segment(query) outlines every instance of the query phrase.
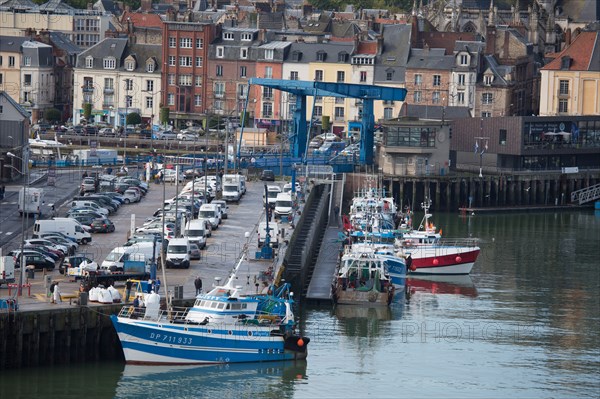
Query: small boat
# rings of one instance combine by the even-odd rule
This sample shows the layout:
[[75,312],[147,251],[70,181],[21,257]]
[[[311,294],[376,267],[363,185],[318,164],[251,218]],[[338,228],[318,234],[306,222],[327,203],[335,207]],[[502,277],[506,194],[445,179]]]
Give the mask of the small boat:
[[347,245],[340,261],[336,276],[332,285],[332,296],[336,304],[355,305],[388,306],[392,302],[395,292],[395,288],[387,271],[385,259],[374,252],[365,247],[360,251],[354,250]]
[[131,364],[166,365],[182,365],[299,360],[307,358],[307,345],[311,339],[295,334],[296,324],[292,310],[294,302],[289,283],[285,283],[279,287],[272,287],[269,294],[245,295],[241,286],[234,286],[237,271],[243,261],[242,257],[224,285],[214,287],[209,293],[197,295],[194,306],[187,308],[160,310],[158,294],[149,294],[144,311],[132,306],[124,306],[118,315],[111,315],[111,319],[116,330],[124,352],[126,363]]
[[425,212],[424,218],[419,229],[410,231],[403,234],[401,239],[396,238],[396,246],[405,258],[411,274],[417,274],[468,275],[472,268],[481,250],[474,239],[466,239],[442,240],[441,230],[438,232],[434,224],[429,221],[432,215],[428,213],[430,202],[426,201],[422,204]]

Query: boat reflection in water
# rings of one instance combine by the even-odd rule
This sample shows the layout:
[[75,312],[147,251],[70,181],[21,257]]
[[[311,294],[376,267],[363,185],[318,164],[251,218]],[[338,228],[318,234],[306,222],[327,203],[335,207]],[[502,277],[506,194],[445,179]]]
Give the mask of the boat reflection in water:
[[289,361],[285,362],[253,363],[242,363],[201,366],[175,366],[171,365],[159,366],[126,365],[124,369],[116,391],[115,398],[146,398],[150,397],[163,398],[202,397],[210,398],[265,397],[290,398],[294,396],[294,385],[306,379],[307,361]]
[[434,294],[449,294],[466,296],[471,297],[477,297],[477,290],[470,276],[468,275],[455,275],[451,276],[447,275],[422,275],[416,276],[412,275],[408,280],[407,283],[410,287],[411,293],[426,292]]

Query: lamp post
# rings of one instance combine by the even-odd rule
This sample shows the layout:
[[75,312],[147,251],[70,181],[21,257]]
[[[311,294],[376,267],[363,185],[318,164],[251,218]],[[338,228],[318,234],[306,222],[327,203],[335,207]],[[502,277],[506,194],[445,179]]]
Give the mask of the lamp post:
[[[482,172],[482,162],[483,154],[487,151],[488,147],[488,143],[489,137],[475,137],[476,140],[475,145],[475,153],[476,155],[479,151],[480,158],[479,173],[479,177],[482,178],[483,177]],[[482,142],[482,146],[480,150],[479,146],[479,140],[483,141]]]
[[[20,250],[20,275],[17,298],[17,306],[18,304],[18,296],[22,296],[22,290],[24,282],[25,257],[24,254],[25,232],[26,227],[25,220],[25,214],[23,214],[22,217],[21,247]],[[10,152],[7,152],[7,156],[18,159],[22,162],[23,168],[26,168],[26,173],[11,165],[4,165],[14,169],[18,172],[23,175],[23,187],[22,206],[23,212],[27,211],[25,207],[26,199],[27,187],[29,183],[29,169],[26,163],[27,161],[21,158]]]

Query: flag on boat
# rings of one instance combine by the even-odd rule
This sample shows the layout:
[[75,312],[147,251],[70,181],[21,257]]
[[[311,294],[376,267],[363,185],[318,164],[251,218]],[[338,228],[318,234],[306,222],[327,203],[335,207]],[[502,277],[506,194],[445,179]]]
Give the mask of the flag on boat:
[[474,153],[477,153],[479,148],[478,142],[476,140],[474,148]]

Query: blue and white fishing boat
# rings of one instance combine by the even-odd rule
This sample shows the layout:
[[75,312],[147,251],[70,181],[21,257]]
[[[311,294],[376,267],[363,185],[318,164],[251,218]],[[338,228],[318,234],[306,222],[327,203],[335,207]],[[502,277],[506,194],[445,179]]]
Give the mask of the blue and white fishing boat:
[[271,287],[272,293],[261,295],[246,295],[241,286],[234,286],[237,271],[242,262],[242,258],[223,286],[217,286],[208,293],[198,295],[193,306],[189,308],[160,310],[153,293],[148,298],[144,312],[131,306],[124,307],[118,315],[112,315],[111,319],[119,337],[127,364],[175,365],[278,361],[306,359],[309,339],[296,334],[293,310],[293,296],[287,283],[277,287]]
[[402,290],[406,288],[407,268],[405,259],[400,252],[399,253],[393,244],[369,242],[353,242],[351,249],[352,252],[358,254],[370,253],[374,257],[378,258],[385,268],[386,274],[397,291]]

